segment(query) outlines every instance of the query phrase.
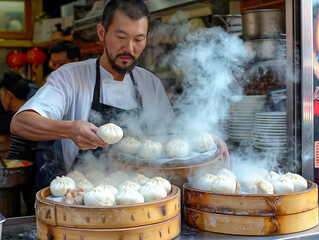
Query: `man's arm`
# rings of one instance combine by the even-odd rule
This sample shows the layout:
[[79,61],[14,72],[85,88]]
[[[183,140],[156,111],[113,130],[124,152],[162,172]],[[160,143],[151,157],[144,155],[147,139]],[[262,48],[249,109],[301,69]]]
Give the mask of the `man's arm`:
[[101,138],[96,135],[97,127],[91,123],[84,121],[74,121],[54,120],[44,117],[40,115],[36,112],[31,110],[26,110],[17,114],[12,120],[10,128],[12,133],[31,140],[36,141],[41,141],[59,139],[69,138],[81,149],[94,149],[98,147],[108,147],[109,145],[104,142]]

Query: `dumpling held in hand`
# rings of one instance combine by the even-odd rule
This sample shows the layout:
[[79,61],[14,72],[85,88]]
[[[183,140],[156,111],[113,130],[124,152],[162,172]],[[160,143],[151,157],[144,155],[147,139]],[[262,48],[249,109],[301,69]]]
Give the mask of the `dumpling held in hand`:
[[100,126],[96,132],[99,137],[105,142],[109,144],[114,144],[118,142],[122,139],[123,135],[123,130],[118,126],[112,123],[107,123],[107,124]]

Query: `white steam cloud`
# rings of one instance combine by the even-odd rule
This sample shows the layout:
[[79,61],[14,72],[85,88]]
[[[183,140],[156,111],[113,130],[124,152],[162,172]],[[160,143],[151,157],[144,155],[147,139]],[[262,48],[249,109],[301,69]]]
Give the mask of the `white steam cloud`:
[[177,117],[178,125],[188,127],[193,130],[202,131],[210,131],[219,121],[227,119],[230,102],[234,95],[242,95],[242,89],[236,80],[244,75],[244,66],[253,58],[253,54],[246,48],[243,41],[236,36],[228,33],[219,27],[201,29],[187,35],[185,40],[179,43],[173,53],[172,64],[175,69],[179,69],[183,74],[183,79],[182,84],[183,92],[180,97],[176,102],[174,107],[177,111]]

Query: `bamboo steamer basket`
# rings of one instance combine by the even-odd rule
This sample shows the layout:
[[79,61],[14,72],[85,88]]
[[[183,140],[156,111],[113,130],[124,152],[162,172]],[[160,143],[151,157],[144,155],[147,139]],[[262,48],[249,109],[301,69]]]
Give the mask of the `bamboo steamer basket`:
[[135,204],[108,206],[103,207],[96,206],[75,205],[60,203],[45,198],[51,194],[49,187],[41,190],[36,194],[36,207],[37,227],[38,239],[45,239],[113,239],[171,239],[177,236],[180,232],[181,227],[180,206],[180,189],[172,184],[172,191],[168,196],[162,199],[139,204]]
[[306,230],[316,226],[318,223],[318,185],[308,180],[308,187],[305,191],[285,194],[232,194],[214,193],[193,188],[188,184],[184,184],[184,195],[185,217],[188,224],[193,227],[198,229],[212,232],[242,235],[275,235],[293,233]]
[[166,179],[181,189],[183,189],[183,184],[188,182],[188,179],[195,177],[199,173],[204,174],[213,171],[217,171],[226,166],[227,164],[223,156],[223,152],[217,149],[217,152],[212,156],[201,161],[198,161],[195,163],[191,160],[185,163],[181,162],[172,162],[168,164],[156,165],[154,164],[150,165],[151,160],[141,161],[143,162],[137,160],[124,158],[123,155],[116,154],[112,154],[110,158],[109,164],[109,168],[113,170],[119,170],[127,172],[134,172],[143,174],[147,176],[160,176]]

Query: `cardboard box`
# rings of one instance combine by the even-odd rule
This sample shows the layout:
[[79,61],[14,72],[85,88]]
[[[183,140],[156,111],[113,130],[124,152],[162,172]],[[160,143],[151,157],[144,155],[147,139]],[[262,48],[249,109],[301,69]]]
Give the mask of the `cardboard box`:
[[34,23],[33,38],[33,43],[36,43],[47,42],[51,41],[51,34],[57,31],[56,24],[62,24],[62,18],[52,18],[50,19],[45,19],[40,22],[36,22]]

